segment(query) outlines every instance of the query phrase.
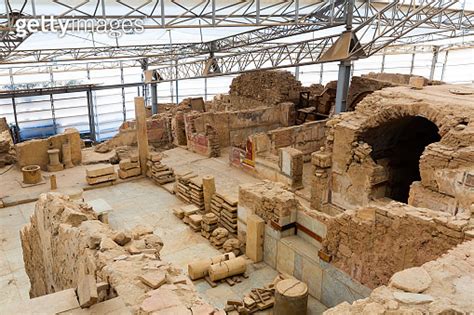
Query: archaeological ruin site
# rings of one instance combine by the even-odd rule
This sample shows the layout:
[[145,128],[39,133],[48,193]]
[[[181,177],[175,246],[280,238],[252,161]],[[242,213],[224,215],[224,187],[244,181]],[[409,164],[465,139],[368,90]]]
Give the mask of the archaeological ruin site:
[[[238,1],[104,0],[82,1],[48,0],[10,0],[0,7],[0,270],[0,314],[39,314],[236,315],[240,314],[311,315],[322,314],[451,315],[474,314],[474,5],[468,1],[447,0],[393,1],[340,0]],[[103,33],[95,23],[115,21],[114,33]],[[125,30],[126,21],[138,29]]]

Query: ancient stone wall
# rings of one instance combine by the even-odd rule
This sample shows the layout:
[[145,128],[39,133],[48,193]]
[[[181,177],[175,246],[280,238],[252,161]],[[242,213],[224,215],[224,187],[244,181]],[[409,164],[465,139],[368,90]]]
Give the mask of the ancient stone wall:
[[[320,210],[321,201],[330,203],[343,209],[351,209],[368,204],[371,200],[387,197],[415,205],[466,216],[470,215],[470,206],[474,198],[472,190],[472,171],[474,167],[474,147],[472,143],[474,110],[468,96],[457,95],[450,92],[451,85],[429,86],[419,91],[403,87],[390,88],[375,92],[364,98],[355,111],[336,116],[327,122],[328,127],[325,148],[315,155],[314,164],[314,199],[313,206]],[[405,187],[406,192],[396,192]]]
[[82,161],[82,141],[78,130],[74,128],[69,128],[64,131],[64,133],[52,136],[46,139],[35,139],[15,144],[15,148],[18,162],[17,164],[20,168],[29,165],[39,165],[44,170],[46,170],[49,163],[49,157],[47,151],[52,148],[60,150],[60,159],[62,162],[62,144],[69,143],[71,148],[71,157],[74,165],[80,165]]
[[105,295],[100,295],[97,301],[108,299],[118,295],[134,313],[147,314],[157,311],[167,311],[179,313],[188,312],[190,308],[205,304],[196,295],[191,281],[173,266],[160,260],[159,253],[163,245],[161,239],[153,233],[151,228],[144,226],[138,226],[129,231],[116,231],[96,219],[96,215],[88,205],[70,201],[68,197],[57,193],[49,193],[40,195],[30,222],[21,231],[21,238],[25,268],[31,283],[30,297],[34,297],[80,286],[85,277],[92,276],[95,283],[104,283],[110,288]]
[[377,90],[387,87],[392,87],[397,85],[391,82],[384,81],[378,80],[375,78],[363,76],[362,77],[352,76],[351,82],[346,103],[347,109],[349,111],[354,110],[358,103],[366,96],[372,93]]
[[212,101],[206,102],[205,107],[205,112],[213,112],[234,111],[254,109],[264,107],[268,107],[268,103],[247,97],[238,96],[238,95],[219,94],[214,97]]
[[204,134],[206,130],[206,125],[211,125],[215,130],[219,138],[219,143],[221,147],[233,146],[240,147],[245,147],[248,136],[260,132],[272,130],[282,126],[287,126],[291,121],[292,110],[290,110],[293,105],[290,103],[282,103],[277,106],[248,110],[224,112],[189,113],[185,115],[185,121],[187,125],[192,119],[193,123],[193,130],[186,127],[187,134],[190,130],[193,133]]
[[474,228],[467,219],[458,219],[447,214],[422,208],[418,208],[391,201],[391,203],[373,205],[352,211],[347,211],[326,221],[327,234],[323,243],[323,250],[332,257],[331,263],[342,270],[361,283],[373,288],[386,283],[395,272],[414,266],[419,266],[428,261],[435,259],[462,242],[473,238]]
[[[147,119],[147,132],[149,144],[158,147],[166,146],[172,143],[173,139],[171,124],[171,114],[167,113],[155,115]],[[135,120],[125,121],[120,127],[118,132],[114,137],[94,147],[96,152],[108,152],[116,147],[127,146],[137,146],[136,129],[136,125]]]
[[278,149],[289,146],[298,150],[302,151],[307,162],[310,158],[311,153],[320,149],[320,147],[324,145],[325,141],[326,121],[322,120],[323,121],[308,122],[301,125],[280,128],[267,132],[270,141],[269,148],[272,154],[278,154]]
[[348,314],[468,314],[474,310],[474,301],[472,297],[472,289],[474,285],[474,255],[474,240],[459,245],[438,259],[426,263],[419,267],[401,271],[393,275],[388,285],[376,288],[367,299],[355,301],[352,305],[346,302],[324,312],[325,315]]
[[370,73],[362,75],[362,78],[375,79],[373,80],[383,81],[397,85],[408,85],[411,77],[419,77],[423,78],[424,82],[424,86],[425,85],[437,84],[435,83],[439,81],[432,81],[420,76],[406,74],[394,73],[385,73],[387,72],[382,73],[370,72]]
[[299,94],[302,89],[301,83],[297,81],[293,74],[287,71],[254,71],[256,72],[244,73],[233,79],[229,93],[232,96],[238,96],[256,100],[263,102],[269,105],[274,105],[283,102],[288,102],[299,103]]
[[352,210],[347,210],[334,216],[318,211],[306,209],[296,199],[294,194],[286,190],[281,184],[269,182],[260,184],[242,185],[239,191],[239,223],[244,233],[247,215],[256,214],[263,218],[269,225],[283,232],[296,228],[296,234],[314,245],[315,255],[319,248],[319,256],[333,266],[345,272],[355,281],[371,288],[386,284],[393,274],[406,268],[422,265],[426,262],[437,258],[455,246],[474,237],[474,226],[470,220],[457,218],[446,213],[412,206],[388,200],[373,202],[367,206]]
[[11,136],[9,128],[7,123],[6,118],[2,117],[0,119],[0,168],[6,165],[14,164],[16,161],[16,153],[14,147],[13,140]]

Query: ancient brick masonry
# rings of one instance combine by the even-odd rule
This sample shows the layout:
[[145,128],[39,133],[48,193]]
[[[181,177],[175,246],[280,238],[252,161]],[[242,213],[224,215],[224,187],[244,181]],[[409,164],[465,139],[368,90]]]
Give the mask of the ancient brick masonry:
[[26,270],[31,282],[30,296],[35,297],[70,288],[82,287],[80,292],[84,293],[83,286],[85,279],[92,280],[93,285],[97,284],[97,288],[108,287],[105,293],[91,299],[83,306],[120,296],[133,313],[146,314],[167,310],[180,314],[189,310],[209,306],[197,297],[191,281],[173,266],[160,260],[159,253],[163,245],[161,240],[149,226],[138,226],[129,231],[116,231],[97,220],[94,212],[87,204],[71,202],[67,196],[56,193],[48,193],[40,196],[30,223],[21,230],[21,239]]
[[459,245],[438,259],[426,263],[420,267],[411,268],[397,273],[392,277],[388,285],[376,288],[368,298],[356,301],[351,305],[345,302],[325,312],[324,315],[349,314],[467,314],[474,310],[474,301],[472,297],[474,266],[474,240]]
[[435,259],[455,246],[474,237],[474,231],[468,220],[457,219],[445,213],[410,206],[392,201],[387,204],[379,204],[353,211],[347,211],[327,221],[327,236],[323,243],[325,252],[332,256],[332,263],[363,284],[373,288],[386,283],[395,272],[411,267],[420,265],[431,260]]
[[255,209],[254,213],[263,219],[267,222],[272,221],[278,225],[283,226],[295,221],[296,219],[296,211],[298,203],[293,194],[287,190],[284,184],[267,181],[263,181],[262,183],[254,184],[245,184],[240,186],[239,191],[239,205],[251,209]]
[[266,103],[270,105],[288,101],[295,103],[299,102],[299,93],[302,89],[301,84],[289,71],[258,71],[256,72],[246,73],[234,78],[231,85],[229,94],[232,96],[240,96],[258,100]]
[[[346,273],[354,280],[371,288],[386,284],[392,275],[401,270],[422,264],[437,258],[455,246],[474,237],[474,227],[469,219],[460,219],[445,213],[411,206],[386,199],[374,202],[367,206],[345,211],[336,215],[331,215],[318,211],[307,209],[300,204],[293,194],[276,182],[241,185],[239,193],[239,220],[246,222],[251,214],[257,214],[273,227],[275,223],[281,226],[297,221],[297,234],[311,236],[314,242],[321,245],[320,257]],[[307,234],[308,230],[316,235]],[[319,163],[324,164],[324,159]]]
[[[457,216],[469,217],[471,212],[470,208],[473,200],[472,185],[474,153],[472,142],[474,131],[472,124],[474,112],[468,97],[450,93],[450,86],[440,86],[429,86],[420,91],[412,90],[406,87],[394,87],[374,92],[362,100],[355,111],[335,116],[327,122],[327,134],[325,148],[319,153],[328,155],[328,165],[322,166],[315,165],[315,192],[313,206],[320,210],[318,198],[342,209],[350,209],[368,204],[370,200],[387,196],[394,199],[394,191],[406,185],[406,197],[397,200],[405,199],[409,204],[450,213]],[[418,151],[422,152],[419,162],[414,160],[413,167],[410,171],[397,167],[397,160]],[[419,134],[432,129],[428,143],[417,143],[421,138]],[[415,183],[404,183],[403,179],[413,175]],[[416,131],[414,121],[425,127]],[[402,151],[409,146],[417,146],[417,149]],[[410,132],[418,132],[417,137],[409,137]],[[399,133],[406,131],[405,136],[400,138]],[[407,128],[405,124],[411,124],[412,128]],[[401,145],[401,141],[405,141],[406,145]],[[325,176],[326,181],[319,180]],[[331,200],[327,198],[330,194]]]
[[[161,113],[147,119],[147,135],[149,144],[158,147],[164,147],[171,144],[173,139],[172,135],[171,120],[171,113]],[[108,152],[117,147],[124,146],[133,146],[137,145],[136,132],[136,122],[134,121],[126,121],[120,126],[119,131],[114,137],[94,147],[94,150],[101,153]]]

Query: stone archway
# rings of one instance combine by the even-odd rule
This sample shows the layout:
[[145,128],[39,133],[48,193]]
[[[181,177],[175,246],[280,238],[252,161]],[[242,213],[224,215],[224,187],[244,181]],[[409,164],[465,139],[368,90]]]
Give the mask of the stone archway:
[[387,181],[380,185],[384,185],[385,196],[401,202],[407,203],[409,194],[410,186],[414,181],[420,181],[419,160],[426,146],[441,139],[437,125],[426,118],[419,116],[405,116],[385,121],[379,125],[366,129],[361,135],[359,139],[369,144],[372,148],[371,156],[374,161],[385,168],[388,174]]

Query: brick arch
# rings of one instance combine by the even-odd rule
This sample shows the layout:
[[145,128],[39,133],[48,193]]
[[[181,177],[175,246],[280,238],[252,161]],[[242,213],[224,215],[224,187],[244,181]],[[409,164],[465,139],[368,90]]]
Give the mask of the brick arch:
[[406,203],[408,200],[410,186],[413,182],[421,180],[419,162],[421,156],[429,144],[440,141],[441,138],[439,126],[443,127],[439,120],[437,124],[423,115],[414,115],[410,112],[390,112],[386,111],[383,113],[379,113],[371,118],[370,124],[366,124],[364,129],[359,130],[358,140],[369,144],[372,148],[370,155],[375,163],[383,167],[387,175],[387,179],[381,183],[383,187],[384,196]]
[[456,126],[459,122],[454,115],[448,115],[432,108],[428,104],[422,103],[416,104],[404,105],[396,105],[388,106],[378,111],[373,115],[367,115],[366,119],[360,124],[359,133],[362,133],[369,129],[372,129],[389,122],[395,120],[406,117],[422,117],[430,121],[437,126],[439,134],[441,138],[451,129]]

